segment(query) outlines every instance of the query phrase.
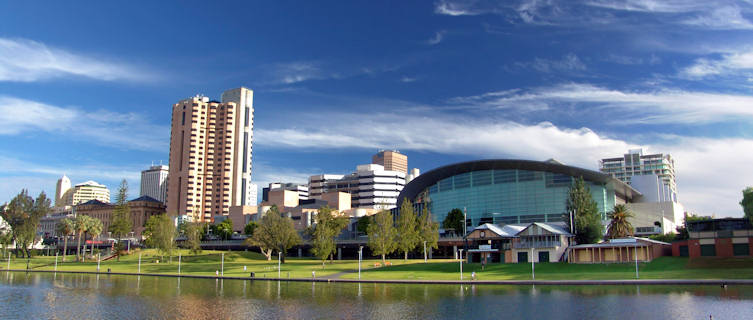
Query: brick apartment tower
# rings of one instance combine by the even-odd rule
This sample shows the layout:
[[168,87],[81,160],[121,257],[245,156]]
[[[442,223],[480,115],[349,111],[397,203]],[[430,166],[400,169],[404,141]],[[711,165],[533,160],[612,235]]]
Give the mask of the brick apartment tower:
[[381,150],[372,157],[372,163],[384,166],[384,170],[391,171],[397,171],[402,172],[408,174],[408,163],[407,156],[401,153],[396,150],[392,151],[386,150]]
[[208,97],[198,96],[180,101],[173,106],[170,145],[170,151],[167,200],[167,213],[173,215],[188,215],[195,221],[211,221],[214,215],[228,215],[231,206],[254,205],[252,198],[257,192],[251,185],[252,142],[253,136],[253,91],[242,87],[224,92],[221,97],[222,102],[210,101]]

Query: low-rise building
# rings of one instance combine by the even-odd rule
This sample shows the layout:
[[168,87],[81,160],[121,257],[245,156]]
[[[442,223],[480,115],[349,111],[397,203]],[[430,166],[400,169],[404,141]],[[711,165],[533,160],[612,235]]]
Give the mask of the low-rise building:
[[498,262],[511,263],[540,262],[557,262],[561,261],[573,235],[566,231],[559,224],[534,222],[525,224],[512,224],[501,226],[487,223],[475,228],[467,237],[473,247],[469,251],[469,260],[481,262]]
[[612,239],[604,242],[593,244],[583,244],[570,247],[569,260],[572,263],[588,264],[591,263],[625,263],[638,261],[643,262],[649,262],[658,257],[671,255],[671,244],[646,238],[632,238]]
[[[147,196],[143,196],[128,202],[132,224],[132,235],[139,239],[141,238],[146,222],[152,215],[165,214],[165,204],[157,200]],[[75,214],[87,215],[101,220],[103,224],[103,234],[107,234],[113,219],[113,212],[115,205],[97,200],[91,200],[82,204],[75,206]]]
[[681,241],[672,242],[672,255],[694,258],[699,257],[750,257],[753,250],[753,226],[749,220],[745,218],[726,218],[722,219],[713,219],[698,221],[686,222],[689,240]]

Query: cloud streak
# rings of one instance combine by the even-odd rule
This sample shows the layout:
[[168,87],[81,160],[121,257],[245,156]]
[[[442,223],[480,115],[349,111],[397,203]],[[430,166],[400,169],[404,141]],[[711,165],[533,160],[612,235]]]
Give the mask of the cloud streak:
[[680,76],[690,79],[702,79],[716,76],[737,75],[749,76],[753,71],[753,50],[741,50],[737,52],[724,54],[718,59],[699,58],[692,65],[685,68],[680,72]]
[[100,145],[126,149],[163,151],[168,148],[169,127],[151,124],[149,120],[135,113],[119,113],[102,110],[92,111],[87,111],[74,107],[60,107],[35,101],[0,95],[0,135],[14,135],[43,132],[62,136],[69,139],[91,141]]
[[436,45],[442,42],[446,33],[445,29],[440,31],[437,31],[432,38],[428,39],[426,42],[426,44],[431,45]]
[[[677,161],[678,186],[682,203],[693,212],[708,214],[715,213],[722,215],[741,215],[737,203],[741,189],[753,179],[753,173],[748,168],[753,159],[753,140],[738,138],[715,139],[673,136],[655,138],[655,143],[637,143],[600,134],[588,128],[571,128],[559,127],[547,122],[533,124],[439,115],[431,118],[398,116],[390,114],[349,114],[336,113],[312,115],[292,124],[288,128],[272,129],[259,128],[255,133],[257,143],[275,148],[292,149],[304,148],[325,150],[358,148],[363,149],[375,149],[389,147],[405,150],[434,152],[442,154],[467,155],[479,158],[512,158],[542,160],[554,158],[570,165],[596,170],[599,159],[621,155],[631,148],[646,147],[648,152],[671,153]],[[314,125],[321,118],[339,124],[336,128]],[[723,172],[712,168],[724,168]]]
[[108,81],[122,80],[135,81],[147,81],[155,79],[155,75],[130,65],[95,58],[48,46],[42,43],[25,39],[16,39],[0,38],[0,81],[19,82],[32,82],[67,77],[80,77]]

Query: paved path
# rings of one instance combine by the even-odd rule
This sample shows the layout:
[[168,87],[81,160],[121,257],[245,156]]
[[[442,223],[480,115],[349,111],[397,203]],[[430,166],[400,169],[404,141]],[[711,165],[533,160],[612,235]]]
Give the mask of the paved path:
[[328,275],[320,277],[320,278],[325,279],[338,279],[342,276],[348,274],[356,273],[359,271],[355,270],[347,270],[349,271],[344,271]]

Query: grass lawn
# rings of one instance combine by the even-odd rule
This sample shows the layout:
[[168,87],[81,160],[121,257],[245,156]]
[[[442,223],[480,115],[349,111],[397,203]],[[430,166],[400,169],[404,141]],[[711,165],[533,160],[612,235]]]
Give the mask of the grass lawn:
[[[698,258],[691,260],[679,257],[661,257],[649,263],[639,263],[640,279],[753,279],[753,258]],[[141,273],[178,274],[178,253],[182,254],[181,273],[195,275],[214,275],[221,267],[222,252],[205,250],[199,255],[190,255],[187,250],[176,251],[172,261],[163,261],[154,249],[145,249],[120,258],[120,262],[114,259],[101,262],[100,270],[106,272],[108,268],[113,272],[138,273],[138,258],[141,253]],[[364,260],[362,267],[362,279],[439,280],[459,280],[459,262],[451,260],[432,260],[428,263],[418,260],[391,259],[392,267],[374,267],[379,260]],[[596,264],[592,265],[557,263],[535,264],[536,280],[580,280],[635,279],[635,267],[633,263],[619,264]],[[329,261],[323,268],[320,260],[289,257],[281,268],[281,277],[310,278],[315,270],[317,278],[331,276],[347,279],[357,279],[358,262],[354,260]],[[277,277],[277,260],[268,261],[258,252],[224,252],[224,276],[248,277],[251,271],[258,277]],[[470,279],[471,272],[476,272],[478,280],[531,280],[531,267],[530,263],[512,264],[487,264],[483,272],[479,263],[464,263],[464,279]],[[72,262],[76,256],[68,256],[66,264],[59,256],[58,271],[97,271],[97,261]],[[30,260],[30,267],[36,270],[54,270],[55,257],[38,256]],[[26,269],[26,259],[11,259],[11,269]],[[8,262],[2,262],[0,268],[5,269]]]

